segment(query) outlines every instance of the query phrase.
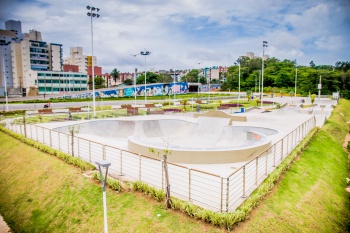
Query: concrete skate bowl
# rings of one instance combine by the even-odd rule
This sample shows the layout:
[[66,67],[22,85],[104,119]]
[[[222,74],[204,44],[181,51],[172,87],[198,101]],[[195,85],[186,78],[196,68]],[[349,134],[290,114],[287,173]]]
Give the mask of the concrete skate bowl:
[[[132,152],[149,156],[159,159],[162,158],[149,151],[151,147],[161,156],[167,148],[171,152],[168,158],[168,162],[188,164],[208,164],[229,163],[249,161],[270,146],[271,141],[269,136],[279,133],[272,129],[249,126],[229,126],[230,119],[199,117],[197,123],[182,120],[172,119],[146,120],[112,120],[92,121],[81,124],[79,134],[88,134],[126,142],[128,150]],[[55,131],[68,132],[68,126],[54,129]]]

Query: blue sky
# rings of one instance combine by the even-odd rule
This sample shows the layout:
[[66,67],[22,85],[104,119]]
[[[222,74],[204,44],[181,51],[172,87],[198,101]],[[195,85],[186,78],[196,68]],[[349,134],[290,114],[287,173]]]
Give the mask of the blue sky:
[[136,54],[145,49],[153,52],[147,58],[147,69],[187,69],[198,68],[198,62],[203,62],[200,66],[232,66],[239,56],[252,52],[258,56],[262,56],[262,41],[268,41],[268,48],[264,51],[267,55],[281,59],[297,60],[299,65],[309,65],[311,60],[317,65],[325,64],[334,65],[336,61],[350,61],[350,0],[310,0],[306,1],[294,0],[247,0],[243,1],[231,0],[132,0],[125,1],[117,0],[73,1],[69,0],[2,0],[0,7],[0,27],[4,28],[4,22],[10,19],[22,21],[22,31],[27,32],[31,29],[40,30],[44,41],[63,44],[64,57],[69,56],[69,47],[82,46],[86,55],[91,55],[91,40],[90,19],[87,15],[86,5],[91,5],[100,8],[100,18],[93,20],[94,40],[94,53],[97,57],[97,64],[103,67],[103,72],[110,72],[113,68],[117,68],[123,72],[131,71],[136,67],[140,70],[144,70],[144,57],[138,56],[134,58],[130,54]]

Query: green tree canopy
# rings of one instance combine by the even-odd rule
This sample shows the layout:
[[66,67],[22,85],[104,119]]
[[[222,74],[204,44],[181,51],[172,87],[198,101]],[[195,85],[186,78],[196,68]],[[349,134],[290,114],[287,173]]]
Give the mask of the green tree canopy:
[[[158,77],[158,75],[152,72],[147,71],[146,76],[146,83],[157,83]],[[136,84],[144,84],[145,82],[145,77],[144,73],[138,77],[136,81]]]
[[115,67],[110,74],[112,77],[115,83],[120,77],[120,73]]

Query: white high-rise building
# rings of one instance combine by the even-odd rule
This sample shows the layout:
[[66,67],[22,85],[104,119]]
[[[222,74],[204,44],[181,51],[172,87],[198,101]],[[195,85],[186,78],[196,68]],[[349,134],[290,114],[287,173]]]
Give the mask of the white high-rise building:
[[77,73],[63,72],[62,45],[54,43],[49,43],[42,41],[41,31],[31,30],[27,33],[22,34],[21,25],[20,21],[9,20],[5,22],[6,30],[0,30],[0,91],[0,95],[4,95],[4,82],[6,81],[8,92],[14,94],[21,94],[23,89],[28,94],[30,90],[35,90],[33,94],[46,94],[86,90],[88,89],[87,78],[85,67],[83,73]]
[[11,50],[11,44],[20,42],[20,41],[23,37],[21,27],[21,22],[19,21],[10,20],[5,22],[5,30],[1,29],[0,30],[0,72],[1,76],[0,81],[0,87],[5,87],[5,79],[6,81],[6,86],[9,87],[13,87],[12,61]]
[[[64,62],[63,63],[67,65],[75,65],[79,67],[79,72],[82,73],[87,74],[88,72],[88,67],[92,65],[91,62],[91,56],[87,56],[83,54],[83,48],[81,47],[71,47],[70,50],[70,57],[68,57],[64,58]],[[97,62],[96,58],[97,57],[93,56],[94,64],[95,67],[97,63]]]

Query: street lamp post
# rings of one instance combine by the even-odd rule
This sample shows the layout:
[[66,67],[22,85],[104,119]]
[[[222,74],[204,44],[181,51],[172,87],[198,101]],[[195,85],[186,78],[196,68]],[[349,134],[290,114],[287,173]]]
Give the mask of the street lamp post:
[[95,95],[95,85],[94,74],[94,70],[93,47],[93,20],[92,22],[93,17],[99,18],[101,16],[98,14],[94,13],[94,11],[99,12],[100,9],[98,8],[88,6],[86,7],[89,12],[87,14],[88,18],[89,16],[91,20],[91,38],[92,56],[92,78],[93,96],[93,105],[94,112],[93,114],[95,119],[96,117],[96,112]]
[[297,86],[297,66],[298,68],[297,63],[295,59],[295,95],[294,95],[296,98]]
[[210,71],[208,82],[209,83],[208,88],[209,100],[210,102],[210,89],[211,75],[211,68],[209,68],[209,73]]
[[258,85],[259,98],[261,99],[261,82],[260,84],[261,80],[260,82],[261,78],[261,71],[259,70]]
[[147,55],[149,55],[152,53],[148,51],[146,51],[146,48],[145,50],[140,52],[141,55],[145,56],[145,86],[144,84],[145,90],[144,89],[145,95],[145,105],[147,102],[146,87],[146,59]]
[[200,65],[204,62],[200,62],[196,63],[198,64],[198,92],[197,97],[199,100],[199,94],[200,80],[200,74],[199,76],[200,70]]
[[175,85],[176,83],[175,76],[176,78],[175,69],[174,67],[174,80],[173,78],[174,82],[173,86],[174,98],[174,107],[175,105],[176,98]]
[[255,91],[254,92],[256,93],[257,79],[257,75],[255,75]]
[[[137,94],[136,89],[136,81],[137,69],[135,66],[134,79],[134,98],[135,98],[134,103],[136,106],[136,98]],[[137,55],[141,55],[139,54],[132,54],[130,55],[134,57],[134,59]]]
[[239,58],[238,60],[237,58],[237,62],[239,65],[239,81],[238,96],[238,103],[237,107],[239,108],[240,96],[240,79],[241,75],[240,71],[241,63],[242,60]]
[[[106,194],[106,185],[107,179],[108,169],[111,164],[111,163],[104,160],[100,160],[95,162],[98,166],[99,170],[100,178],[102,184],[103,198],[104,217],[104,232],[107,233],[108,233],[107,215],[107,211]],[[102,171],[102,167],[106,169],[105,176],[103,177]]]
[[321,74],[320,77],[318,87],[318,99],[320,102],[321,91],[322,87],[321,78]]
[[264,91],[263,90],[264,74],[264,51],[265,47],[268,47],[268,43],[267,41],[263,41],[263,48],[262,63],[262,76],[261,87],[262,85],[261,90],[262,93],[261,98],[261,108],[263,108],[263,95]]
[[3,74],[2,77],[4,81],[5,85],[4,84],[5,90],[4,94],[5,94],[6,109],[7,113],[9,111],[8,106],[8,99],[7,84],[7,79],[5,74],[6,74],[5,70],[5,66],[4,62],[5,58],[3,55],[2,64],[2,70]]

